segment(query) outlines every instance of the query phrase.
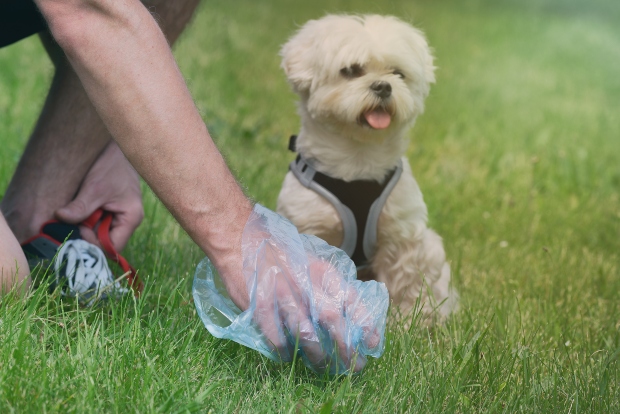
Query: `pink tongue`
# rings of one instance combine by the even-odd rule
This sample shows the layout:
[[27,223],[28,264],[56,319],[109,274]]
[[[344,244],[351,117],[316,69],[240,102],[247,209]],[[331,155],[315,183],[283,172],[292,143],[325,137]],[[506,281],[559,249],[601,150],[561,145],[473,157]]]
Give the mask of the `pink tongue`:
[[391,116],[387,112],[383,110],[375,110],[364,113],[364,117],[370,126],[375,129],[383,129],[387,128],[390,124],[391,120]]

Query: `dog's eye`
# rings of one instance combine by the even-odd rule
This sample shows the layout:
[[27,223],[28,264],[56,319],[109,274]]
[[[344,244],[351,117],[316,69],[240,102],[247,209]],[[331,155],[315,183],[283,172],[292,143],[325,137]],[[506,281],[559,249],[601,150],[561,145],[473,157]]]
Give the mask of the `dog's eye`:
[[340,74],[344,77],[348,79],[362,77],[365,73],[364,69],[361,65],[357,64],[356,64],[351,65],[351,66],[343,68],[340,70]]
[[405,77],[404,73],[399,70],[394,70],[392,73],[395,75],[399,76],[401,79],[405,79]]

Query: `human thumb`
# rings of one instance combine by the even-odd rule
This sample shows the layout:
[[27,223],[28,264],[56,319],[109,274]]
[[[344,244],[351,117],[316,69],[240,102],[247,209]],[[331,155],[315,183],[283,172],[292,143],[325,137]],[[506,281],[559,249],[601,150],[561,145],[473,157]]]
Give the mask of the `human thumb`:
[[55,211],[55,216],[60,220],[72,224],[78,224],[82,222],[88,218],[99,206],[93,205],[89,205],[82,199],[78,196],[78,197],[65,206]]

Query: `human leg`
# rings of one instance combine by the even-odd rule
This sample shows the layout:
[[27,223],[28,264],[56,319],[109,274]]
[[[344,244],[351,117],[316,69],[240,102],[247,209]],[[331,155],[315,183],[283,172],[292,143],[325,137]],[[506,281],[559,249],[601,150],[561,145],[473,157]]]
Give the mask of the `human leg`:
[[143,3],[157,22],[170,45],[174,45],[185,28],[191,19],[200,1],[201,0],[177,0],[173,1],[167,0],[142,0]]
[[93,109],[77,77],[51,39],[42,35],[43,42],[57,68],[46,100],[38,121],[28,142],[26,148],[3,198],[1,207],[8,223],[18,240],[22,242],[37,233],[42,223],[53,218],[53,212],[71,200],[88,170],[110,139],[109,135]]
[[29,269],[27,261],[23,252],[17,240],[10,229],[2,214],[0,212],[0,294],[5,293],[12,289],[16,284],[20,284],[25,282],[24,287],[28,284]]

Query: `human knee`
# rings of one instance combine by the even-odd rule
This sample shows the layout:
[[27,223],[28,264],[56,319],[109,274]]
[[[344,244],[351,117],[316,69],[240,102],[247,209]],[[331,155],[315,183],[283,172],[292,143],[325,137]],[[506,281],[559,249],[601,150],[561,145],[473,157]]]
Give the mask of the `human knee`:
[[30,270],[27,262],[23,254],[19,257],[15,257],[10,254],[3,255],[0,258],[0,295],[8,292],[15,288],[21,289],[27,287],[29,282]]
[[81,20],[80,16],[83,14],[86,2],[82,1],[68,0],[35,0],[38,7],[47,22],[51,32],[55,40],[62,49],[67,50],[73,46],[77,40]]
[[70,65],[62,49],[54,39],[48,31],[40,33],[40,38],[43,45],[47,53],[55,67],[57,73],[67,73],[71,70]]
[[0,293],[7,292],[17,285],[25,286],[27,284],[30,271],[26,258],[17,240],[9,228],[3,216],[0,213]]
[[116,27],[127,27],[140,25],[133,16],[128,12],[127,3],[139,2],[137,0],[34,0],[47,22],[53,37],[58,44],[68,56],[72,56],[88,45],[90,41],[88,34],[97,34],[96,28],[106,23],[114,22]]
[[170,43],[173,44],[177,39],[191,19],[200,1],[201,0],[177,0],[173,1],[163,0],[141,0],[144,5],[151,13]]

